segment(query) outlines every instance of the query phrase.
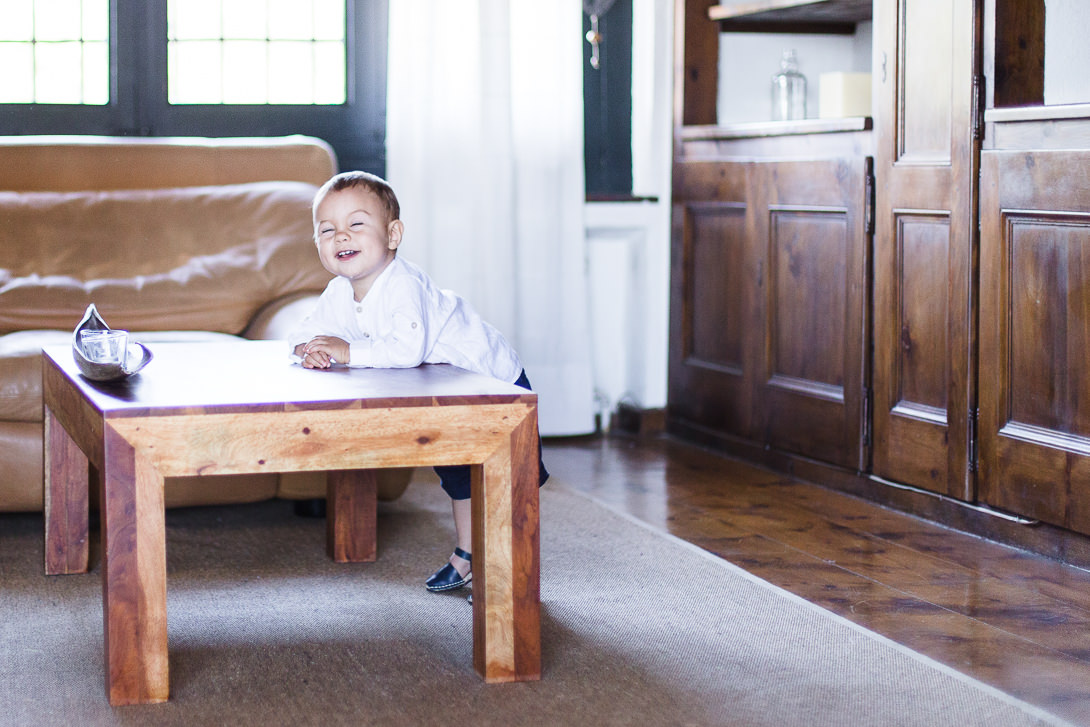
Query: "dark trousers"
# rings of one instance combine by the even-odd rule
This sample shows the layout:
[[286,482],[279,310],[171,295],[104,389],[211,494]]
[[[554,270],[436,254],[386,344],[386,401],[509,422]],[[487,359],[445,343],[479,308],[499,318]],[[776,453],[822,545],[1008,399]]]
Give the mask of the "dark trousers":
[[[457,500],[469,499],[471,495],[471,467],[467,465],[452,465],[450,466],[437,466],[433,468],[440,478],[442,487],[452,499]],[[543,485],[549,476],[541,457],[541,444],[539,436],[538,450],[539,454],[539,486]],[[528,390],[532,390],[524,370],[514,384]]]

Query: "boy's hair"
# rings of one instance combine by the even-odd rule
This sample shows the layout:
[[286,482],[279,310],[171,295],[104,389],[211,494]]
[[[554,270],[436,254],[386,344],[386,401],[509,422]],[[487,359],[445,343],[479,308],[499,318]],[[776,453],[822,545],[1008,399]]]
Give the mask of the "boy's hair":
[[315,195],[312,211],[316,213],[319,204],[330,192],[339,192],[346,189],[362,187],[376,195],[384,206],[389,222],[400,219],[400,209],[397,197],[392,187],[387,181],[376,175],[361,171],[351,171],[338,174],[325,182]]

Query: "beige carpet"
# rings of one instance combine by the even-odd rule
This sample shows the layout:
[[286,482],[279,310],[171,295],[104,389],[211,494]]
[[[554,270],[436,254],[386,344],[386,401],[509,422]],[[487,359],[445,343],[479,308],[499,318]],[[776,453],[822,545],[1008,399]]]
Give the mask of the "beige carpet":
[[431,595],[421,581],[450,551],[452,536],[448,501],[436,485],[416,481],[399,502],[380,505],[379,561],[373,564],[333,565],[324,554],[324,521],[295,518],[288,502],[168,512],[168,598],[172,696],[169,704],[110,708],[103,688],[100,574],[42,577],[41,517],[0,514],[0,725],[39,725],[740,725],[754,726],[1033,725],[1062,722],[796,598],[702,551],[618,515],[555,482],[542,490],[543,679],[538,683],[486,686],[471,669],[471,608],[462,594]]

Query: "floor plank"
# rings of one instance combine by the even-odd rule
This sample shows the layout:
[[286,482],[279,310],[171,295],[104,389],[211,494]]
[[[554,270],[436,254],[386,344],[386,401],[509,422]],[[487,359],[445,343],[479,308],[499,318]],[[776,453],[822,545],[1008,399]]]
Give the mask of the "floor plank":
[[793,479],[666,437],[599,436],[545,440],[545,460],[556,478],[621,511],[705,549],[769,581],[880,634],[1075,723],[1090,725],[1090,572],[890,510],[860,498]]

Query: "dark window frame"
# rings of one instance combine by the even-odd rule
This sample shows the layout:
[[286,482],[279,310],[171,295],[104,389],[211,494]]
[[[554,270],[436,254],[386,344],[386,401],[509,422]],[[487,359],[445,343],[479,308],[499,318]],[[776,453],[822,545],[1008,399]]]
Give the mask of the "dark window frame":
[[[599,30],[603,39],[599,46],[600,67],[594,70],[590,64],[592,50],[589,42],[583,42],[584,146],[586,196],[589,201],[605,201],[631,198],[633,186],[631,136],[632,110],[632,39],[633,13],[632,0],[617,0],[599,20]],[[583,13],[584,37],[591,27],[589,17]]]
[[305,134],[323,138],[335,149],[341,169],[361,169],[385,175],[385,140],[388,0],[347,0],[347,103],[340,105],[171,105],[167,103],[167,0],[110,0],[110,102],[105,105],[31,104],[0,104],[0,135],[55,134],[142,136],[201,136],[218,137]]

